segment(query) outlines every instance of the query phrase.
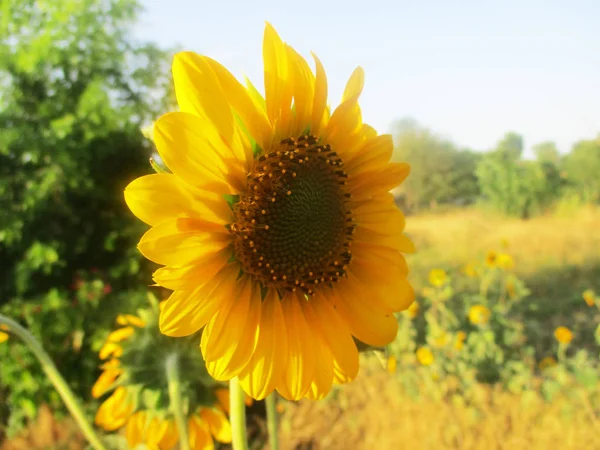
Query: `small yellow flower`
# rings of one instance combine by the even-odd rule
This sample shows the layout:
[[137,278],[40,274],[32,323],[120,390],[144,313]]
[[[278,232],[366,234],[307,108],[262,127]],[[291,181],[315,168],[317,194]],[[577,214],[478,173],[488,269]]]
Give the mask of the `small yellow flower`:
[[419,314],[420,308],[418,301],[415,301],[407,308],[406,312],[407,316],[411,319],[413,319]]
[[573,335],[572,331],[568,328],[563,326],[560,326],[555,330],[554,335],[557,341],[562,344],[568,344],[572,341],[573,337]]
[[435,358],[432,352],[429,348],[425,347],[420,347],[416,352],[416,357],[420,364],[425,366],[429,366],[434,363]]
[[121,314],[117,316],[116,322],[117,324],[122,326],[131,325],[141,328],[145,327],[145,322],[140,318],[134,315],[126,314]]
[[437,348],[441,348],[445,347],[448,343],[450,339],[449,334],[444,331],[442,331],[439,333],[434,337],[432,341],[432,345]]
[[587,290],[582,293],[584,300],[588,306],[593,307],[595,304],[596,299],[594,291],[590,289]]
[[490,310],[486,307],[482,305],[474,305],[469,309],[468,317],[471,323],[477,325],[484,325],[488,323],[490,318],[491,314]]
[[514,261],[511,255],[504,253],[500,253],[496,255],[495,263],[496,267],[497,267],[503,270],[510,270],[514,268]]
[[447,281],[447,274],[444,270],[440,269],[432,269],[429,274],[429,281],[432,286],[439,287],[443,286]]
[[461,350],[467,337],[467,333],[463,331],[458,331],[456,335],[454,346],[455,350]]
[[495,251],[491,250],[487,253],[486,257],[485,262],[487,266],[492,268],[496,266],[497,253]]
[[[0,331],[0,343],[2,343],[8,340],[9,336],[8,334],[2,331]],[[8,326],[7,326],[3,324],[1,325],[0,326],[0,330],[8,331]]]
[[469,263],[464,266],[462,270],[465,275],[470,278],[476,278],[478,275],[478,271],[475,263]]
[[557,365],[557,362],[555,358],[551,356],[546,356],[548,357],[544,357],[539,363],[538,366],[540,370],[543,370],[547,368],[552,367]]
[[395,357],[392,355],[393,356],[389,356],[387,360],[387,369],[388,373],[393,374],[396,372],[397,365],[397,361]]

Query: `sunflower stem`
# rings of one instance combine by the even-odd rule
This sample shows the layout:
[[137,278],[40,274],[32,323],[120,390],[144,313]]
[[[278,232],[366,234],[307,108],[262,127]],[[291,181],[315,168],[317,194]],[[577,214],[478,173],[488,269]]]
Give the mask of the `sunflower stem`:
[[45,351],[41,345],[29,331],[14,321],[0,314],[0,324],[7,326],[10,333],[18,337],[29,347],[40,363],[44,372],[55,388],[72,416],[80,428],[83,434],[92,447],[96,450],[106,450],[106,448],[87,419],[82,407],[75,395],[69,387],[67,383],[58,370],[50,357]]
[[168,388],[170,403],[170,409],[174,416],[179,436],[179,450],[190,450],[186,422],[181,394],[181,387],[179,375],[179,358],[177,354],[173,353],[168,356],[166,360],[166,373],[168,384]]
[[279,450],[278,429],[278,421],[276,405],[277,405],[277,394],[273,391],[265,400],[266,406],[268,435],[269,437],[270,450]]
[[246,426],[246,419],[244,398],[245,396],[237,377],[233,377],[230,381],[229,393],[230,397],[230,420],[232,432],[232,444],[233,450],[248,450]]

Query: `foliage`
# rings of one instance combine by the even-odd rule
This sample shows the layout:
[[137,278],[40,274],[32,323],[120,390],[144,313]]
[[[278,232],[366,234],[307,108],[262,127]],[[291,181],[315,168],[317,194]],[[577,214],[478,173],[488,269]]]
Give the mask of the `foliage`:
[[473,202],[479,193],[477,182],[474,172],[479,155],[470,151],[457,149],[453,144],[440,138],[428,130],[409,120],[404,120],[395,124],[395,140],[394,159],[400,161],[408,161],[411,165],[411,175],[403,184],[399,192],[404,198],[406,206],[413,211],[437,204],[468,204]]
[[598,175],[600,172],[600,134],[595,140],[583,140],[577,143],[570,154],[566,155],[564,162],[564,167],[565,173],[571,185],[572,192],[577,193],[584,202],[600,203],[600,178]]
[[[143,295],[136,294],[148,278],[148,267],[137,254],[135,244],[143,229],[126,210],[122,192],[128,181],[147,172],[151,148],[139,128],[167,108],[168,54],[154,45],[133,43],[127,33],[140,7],[132,0],[36,1],[5,0],[0,17],[0,182],[0,258],[3,268],[0,274],[0,307],[2,312],[20,320],[39,337],[75,391],[86,397],[97,366],[91,349],[96,343],[96,333],[109,325],[111,318],[103,313],[120,305],[121,310],[132,309]],[[33,417],[37,405],[47,402],[55,409],[60,403],[27,350],[15,342],[1,350],[0,380],[10,387],[7,403],[12,411],[10,429],[14,432],[25,417]]]
[[[404,387],[415,396],[421,393],[440,399],[468,398],[472,389],[483,383],[502,386],[507,391],[518,394],[533,390],[549,401],[560,395],[574,395],[582,389],[595,409],[600,406],[600,365],[598,359],[600,331],[579,326],[575,333],[564,325],[542,333],[543,323],[528,319],[526,303],[530,292],[522,281],[514,274],[514,262],[510,254],[490,251],[484,261],[467,264],[461,272],[449,274],[442,284],[438,282],[440,269],[434,269],[431,285],[424,288],[418,301],[420,306],[418,315],[408,311],[399,316],[400,329],[397,340],[390,346],[390,352],[396,362],[397,372],[402,374],[401,381]],[[596,318],[594,324],[600,317],[600,310],[593,291],[587,289],[581,296],[581,305],[586,304]],[[421,353],[424,348],[430,349],[431,355],[424,359]],[[464,286],[460,291],[454,286]]]

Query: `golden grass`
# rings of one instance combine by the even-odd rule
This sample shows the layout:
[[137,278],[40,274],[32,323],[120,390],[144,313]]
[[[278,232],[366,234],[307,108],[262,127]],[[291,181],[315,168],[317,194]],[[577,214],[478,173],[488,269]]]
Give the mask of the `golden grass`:
[[481,386],[473,409],[462,402],[422,401],[411,400],[401,392],[398,380],[384,371],[371,374],[362,373],[355,382],[340,389],[335,400],[318,402],[304,401],[294,404],[286,403],[281,423],[281,449],[385,450],[389,449],[432,450],[458,449],[463,450],[495,450],[514,449],[545,450],[557,448],[563,450],[600,448],[600,423],[584,397],[557,400],[548,405],[534,392],[520,396]]
[[406,231],[414,240],[417,246],[417,254],[409,256],[408,261],[413,272],[418,273],[424,272],[434,267],[456,267],[476,259],[481,259],[489,249],[501,250],[500,243],[504,238],[509,244],[507,251],[512,254],[516,262],[517,272],[521,275],[527,276],[542,268],[569,265],[582,266],[590,261],[600,261],[600,207],[590,207],[578,210],[569,215],[552,215],[537,217],[525,221],[517,219],[505,218],[477,209],[469,209],[437,214],[427,214],[408,217]]

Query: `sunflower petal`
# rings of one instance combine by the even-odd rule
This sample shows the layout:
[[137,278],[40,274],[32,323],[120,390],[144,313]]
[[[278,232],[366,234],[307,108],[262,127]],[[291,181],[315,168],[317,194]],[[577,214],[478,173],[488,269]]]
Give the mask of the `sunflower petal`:
[[153,277],[154,281],[159,285],[172,290],[183,289],[190,290],[207,281],[218,273],[228,262],[231,257],[232,252],[231,248],[227,247],[210,255],[203,260],[197,261],[190,265],[176,267],[168,266],[163,267],[154,272]]
[[223,412],[215,408],[202,408],[200,412],[200,417],[208,426],[211,433],[216,440],[223,443],[230,443],[232,439],[231,426],[227,418]]
[[315,76],[314,96],[312,110],[312,118],[311,133],[314,135],[318,135],[321,129],[325,119],[329,119],[326,116],[326,112],[328,89],[326,74],[322,64],[318,57],[313,52],[311,54],[315,62],[316,69]]
[[188,112],[207,119],[216,128],[227,144],[231,144],[234,132],[234,123],[232,111],[217,77],[210,65],[203,57],[192,52],[181,52],[175,55],[172,69],[176,95],[181,111]]
[[230,146],[210,123],[195,115],[184,112],[171,112],[160,117],[156,122],[154,128],[155,144],[162,159],[172,172],[191,186],[222,194],[236,194],[242,191],[245,185],[245,175],[244,162],[239,159],[239,154],[233,151]]
[[384,346],[390,343],[395,337],[397,333],[398,325],[397,321],[393,314],[379,311],[370,307],[368,301],[368,295],[361,288],[357,293],[358,283],[351,283],[346,279],[339,283],[336,292],[330,297],[333,301],[333,305],[339,314],[348,325],[353,335],[361,341],[367,344],[375,346]]
[[213,361],[207,361],[206,364],[208,373],[214,378],[219,381],[223,381],[228,380],[237,375],[247,364],[255,350],[258,339],[258,327],[260,322],[261,312],[261,296],[260,291],[257,287],[253,287],[252,292],[252,297],[250,301],[251,306],[243,328],[243,332],[234,352],[228,352],[222,357]]
[[168,219],[180,217],[191,217],[202,218],[206,221],[225,224],[231,221],[231,211],[223,197],[212,193],[197,191],[193,192],[177,180],[176,176],[172,174],[163,173],[143,176],[135,180],[128,185],[124,193],[126,202],[131,211],[140,219],[150,225],[155,225]]
[[298,400],[304,396],[312,383],[315,371],[316,359],[316,351],[314,339],[299,302],[306,301],[303,294],[287,294],[282,300],[282,304],[287,334],[288,348],[288,363],[281,383],[276,387],[283,397],[289,400]]
[[263,148],[270,140],[272,129],[264,110],[253,100],[249,93],[239,81],[223,66],[217,62],[205,56],[204,58],[214,71],[218,78],[224,94],[230,104],[239,116],[254,140]]
[[274,290],[270,290],[263,302],[262,311],[256,348],[248,365],[239,375],[240,383],[246,393],[257,400],[261,400],[271,393],[280,382],[286,367],[287,351],[287,338],[282,307],[278,295]]
[[318,328],[331,351],[334,362],[334,369],[336,378],[341,382],[348,382],[354,379],[358,373],[359,365],[359,356],[357,348],[348,326],[333,307],[331,301],[321,295],[315,295],[314,300],[311,304],[314,316],[309,318],[311,324],[314,319],[314,326]]
[[[205,259],[229,245],[230,238],[225,228],[219,225],[204,222],[194,219],[180,218],[163,222],[147,231],[142,237],[138,245],[139,251],[147,258],[156,263],[176,266],[185,265]],[[223,232],[214,232],[221,229]]]
[[252,284],[248,279],[239,281],[238,288],[228,301],[210,321],[205,328],[202,334],[201,343],[201,348],[205,361],[212,361],[225,356],[229,352],[234,352],[242,337],[249,310],[253,305],[251,305],[252,295]]
[[267,22],[265,29],[263,43],[264,77],[267,114],[272,124],[282,123],[283,124],[289,123],[289,119],[291,111],[292,93],[292,83],[288,60],[285,45],[273,27]]
[[364,84],[364,71],[361,67],[357,67],[353,72],[346,85],[342,98],[342,103],[348,101],[357,101],[359,97],[362,92]]
[[164,335],[176,337],[186,336],[195,333],[206,324],[229,299],[235,286],[239,269],[236,264],[231,264],[206,283],[193,290],[177,290],[166,300],[161,309],[159,322],[160,330]]

